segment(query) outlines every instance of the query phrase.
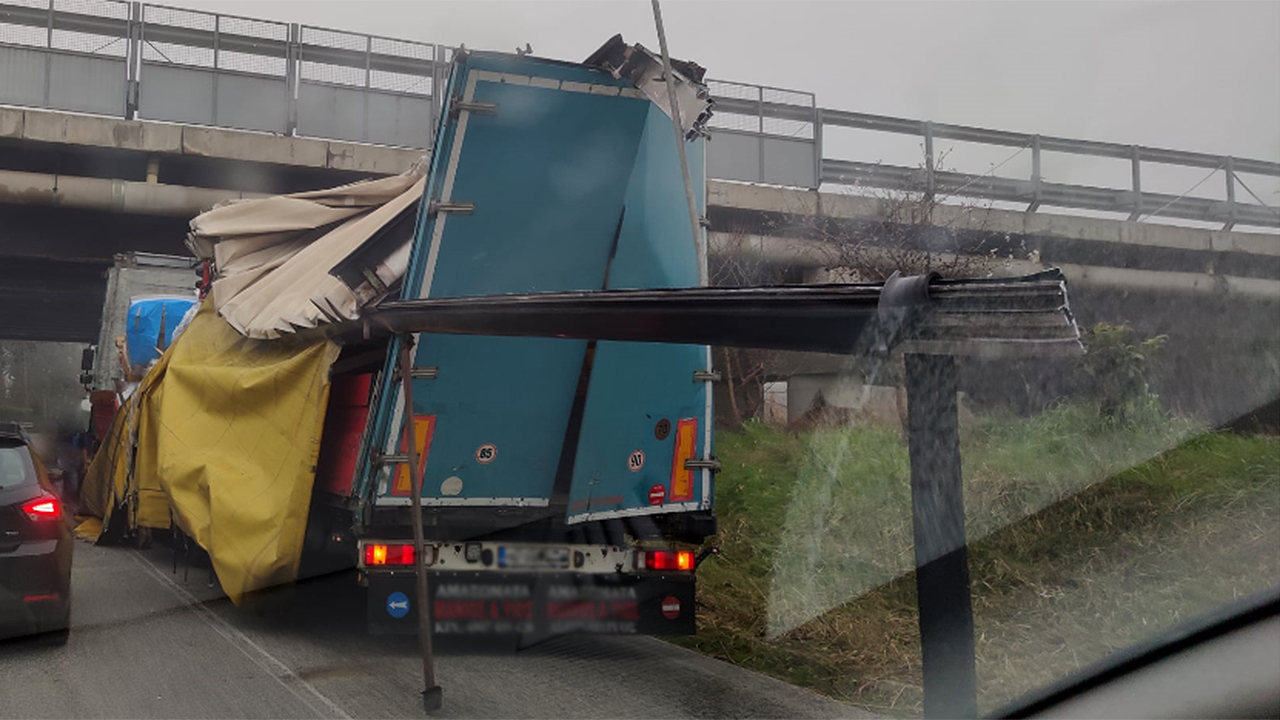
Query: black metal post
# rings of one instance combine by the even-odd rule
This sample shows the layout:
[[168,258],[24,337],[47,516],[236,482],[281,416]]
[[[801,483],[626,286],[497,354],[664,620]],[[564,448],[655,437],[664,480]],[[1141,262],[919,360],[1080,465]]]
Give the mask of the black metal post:
[[424,690],[423,695],[424,710],[429,713],[442,708],[442,689],[435,683],[432,642],[432,627],[426,566],[423,521],[421,509],[421,478],[416,446],[417,442],[412,399],[412,365],[411,356],[413,344],[412,336],[403,335],[400,343],[399,366],[404,398],[404,417],[412,514],[418,629],[423,665]]
[[977,717],[973,619],[967,556],[958,425],[956,362],[954,356],[907,354],[905,359],[915,559],[923,669],[924,717],[929,718],[970,718]]

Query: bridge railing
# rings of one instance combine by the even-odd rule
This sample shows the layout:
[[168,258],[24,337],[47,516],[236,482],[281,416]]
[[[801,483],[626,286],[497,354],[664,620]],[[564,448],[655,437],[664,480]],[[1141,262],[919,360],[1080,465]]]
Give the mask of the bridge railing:
[[[712,85],[716,114],[759,119],[755,124],[738,122],[728,131],[713,128],[708,160],[709,174],[730,179],[817,188],[825,184],[899,191],[914,191],[937,197],[972,199],[1024,205],[1028,212],[1044,206],[1127,214],[1132,221],[1154,216],[1222,224],[1224,230],[1239,225],[1280,228],[1280,208],[1270,207],[1239,177],[1243,174],[1280,179],[1280,163],[1168,149],[1011,132],[822,108],[810,102],[780,101],[766,97],[767,88],[721,83]],[[834,127],[911,136],[920,139],[925,155],[921,166],[888,165],[827,156],[823,148],[823,132]],[[935,142],[941,140],[1027,150],[1031,158],[1031,174],[1024,178],[955,172],[939,169]],[[1120,188],[1049,182],[1042,175],[1042,155],[1048,152],[1128,161],[1131,183]],[[1225,180],[1225,200],[1155,192],[1143,188],[1142,170],[1148,163],[1220,172]],[[804,174],[798,149],[791,155],[763,152],[768,143],[779,143],[786,134],[778,128],[802,128],[785,139],[792,145],[806,143],[813,159],[810,173]],[[717,156],[739,154],[754,139],[762,150],[757,165]],[[715,94],[718,86],[732,87],[734,92]],[[730,141],[721,143],[719,133],[729,132]]]
[[139,118],[412,147],[428,147],[439,101],[434,92],[443,82],[450,51],[439,45],[144,3],[115,0],[7,0],[0,8],[0,103]]
[[[451,50],[440,45],[121,0],[4,0],[0,12],[0,103],[421,148],[429,145]],[[1268,206],[1240,176],[1280,177],[1280,163],[1140,146],[1010,132],[821,108],[812,93],[758,85],[711,80],[708,85],[717,101],[707,162],[710,177],[809,188],[836,185],[1010,204],[1033,212],[1043,206],[1124,214],[1134,221],[1155,217],[1280,229],[1280,209]],[[875,163],[827,152],[823,136],[838,128],[918,138],[924,157],[920,167]],[[1015,148],[1030,153],[1030,172],[1024,177],[956,172],[940,167],[936,141],[962,142],[989,148]],[[1049,182],[1041,172],[1044,152],[1128,161],[1131,181],[1121,187]],[[1152,164],[1206,170],[1225,178],[1225,194],[1209,199],[1188,191],[1177,196],[1143,187],[1143,168]]]

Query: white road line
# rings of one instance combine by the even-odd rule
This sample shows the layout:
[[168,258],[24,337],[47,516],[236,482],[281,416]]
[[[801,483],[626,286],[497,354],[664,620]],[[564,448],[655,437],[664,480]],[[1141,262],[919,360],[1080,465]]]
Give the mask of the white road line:
[[[267,674],[271,676],[305,705],[318,717],[335,717],[341,720],[353,720],[341,707],[321,693],[312,685],[292,671],[287,665],[260,646],[239,630],[205,606],[201,601],[155,567],[136,551],[130,554],[142,568],[181,601],[197,616]],[[298,690],[300,686],[330,712],[324,711]]]

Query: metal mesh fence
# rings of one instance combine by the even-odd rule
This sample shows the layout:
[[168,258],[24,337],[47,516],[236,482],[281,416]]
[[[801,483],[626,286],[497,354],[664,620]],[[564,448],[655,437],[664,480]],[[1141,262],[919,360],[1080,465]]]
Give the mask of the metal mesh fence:
[[50,47],[57,50],[79,53],[124,58],[128,53],[128,41],[126,37],[103,35],[55,29],[52,33]]
[[432,95],[433,85],[432,78],[424,76],[386,71],[374,70],[370,74],[370,80],[369,87],[376,89],[408,94],[427,96]]
[[38,47],[42,48],[47,46],[49,41],[48,29],[23,25],[0,23],[0,44]]
[[214,68],[214,52],[212,48],[205,48],[151,41],[144,37],[142,45],[142,59],[147,62],[181,65],[208,68]]
[[[289,36],[288,24],[154,5],[143,5],[142,58],[145,62],[170,64],[274,76],[285,76],[287,67],[285,44]],[[189,43],[166,42],[156,39],[172,28],[199,32]],[[251,43],[258,40],[276,41],[253,46],[254,52],[233,51],[225,49],[229,41],[235,41],[236,46],[243,47],[246,39]]]
[[[51,33],[46,31],[47,44],[50,48],[69,52],[114,57],[125,57],[128,53],[127,30],[122,28],[119,35],[91,33],[60,29],[55,26]],[[127,21],[129,17],[129,3],[116,0],[53,0],[52,8],[55,13],[73,13]],[[26,41],[21,44],[35,44],[35,34],[28,30],[14,35]],[[46,5],[28,4],[29,7],[50,7]]]
[[311,45],[322,47],[364,52],[366,51],[369,43],[369,38],[365,35],[303,25],[301,29],[301,41],[304,46]]
[[129,3],[121,0],[53,0],[53,7],[55,11],[81,14],[122,20],[126,20],[130,17]]
[[300,64],[300,79],[307,81],[313,81],[362,87],[366,84],[366,69],[323,63],[312,62],[304,59]]
[[[758,114],[742,114],[717,108],[709,122],[711,128],[755,133],[761,131],[761,121]],[[731,99],[748,101],[758,105],[761,99],[761,88],[757,86],[713,80],[706,80],[712,99]]]
[[[810,121],[801,121],[768,117],[764,117],[762,124],[763,133],[798,139],[814,139],[814,123]],[[802,107],[807,109],[809,116],[814,117],[816,102],[815,94],[803,92],[773,88],[761,88],[762,102]]]
[[813,116],[815,105],[815,96],[809,93],[708,79],[707,84],[712,97],[717,99],[745,101],[757,107],[753,112],[735,112],[718,106],[709,124],[712,128],[777,136],[786,138],[810,140],[814,138],[814,122],[769,117],[759,110],[760,103],[787,105],[803,109],[809,116]]
[[409,41],[377,37],[371,37],[370,51],[376,54],[390,55],[418,60],[431,61],[435,56],[435,46],[428,43],[420,43]]
[[48,10],[51,4],[51,0],[6,0],[6,4],[27,8]]
[[218,19],[218,29],[220,33],[237,35],[283,42],[288,40],[288,26],[283,23],[271,22],[236,16],[220,15]]
[[214,14],[155,5],[143,5],[144,38],[147,24],[169,26],[211,32],[215,29],[218,17]]
[[217,58],[217,66],[220,70],[276,76],[285,76],[287,71],[287,60],[283,57],[276,57],[265,55],[227,51],[219,51]]
[[322,56],[325,49],[334,49],[359,53],[365,56],[365,63],[371,40],[368,36],[307,26],[302,26],[300,38],[302,46],[300,50],[300,76],[302,80],[362,87],[367,86],[368,78],[367,67],[354,67],[349,65],[320,62],[308,57]]

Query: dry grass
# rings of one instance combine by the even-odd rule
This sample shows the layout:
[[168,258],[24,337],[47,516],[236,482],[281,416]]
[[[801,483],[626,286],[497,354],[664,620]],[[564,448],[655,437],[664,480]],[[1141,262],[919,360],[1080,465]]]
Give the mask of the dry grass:
[[[963,444],[981,708],[992,709],[1129,644],[1239,596],[1280,582],[1280,441],[1216,434],[1197,436],[1188,424],[1162,421],[1121,428],[1096,428],[1085,408],[1062,407],[1031,420],[980,420],[964,430]],[[799,437],[749,424],[741,433],[721,434],[719,451],[726,470],[717,478],[722,554],[699,569],[700,633],[682,643],[879,712],[917,716],[920,710],[920,660],[911,556],[907,450],[895,431],[872,428],[820,430]]]

